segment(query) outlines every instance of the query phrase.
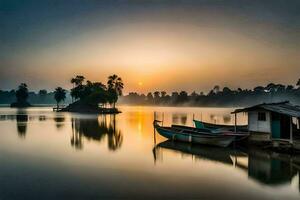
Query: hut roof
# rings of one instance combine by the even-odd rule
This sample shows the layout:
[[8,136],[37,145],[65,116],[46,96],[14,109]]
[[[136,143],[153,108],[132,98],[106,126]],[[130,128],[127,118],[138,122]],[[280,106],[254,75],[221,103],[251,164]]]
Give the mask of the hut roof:
[[264,103],[249,107],[241,109],[237,109],[233,112],[231,113],[247,112],[256,110],[261,109],[278,113],[294,117],[300,117],[300,106],[293,105],[288,102],[290,101],[283,101],[285,102],[271,103]]

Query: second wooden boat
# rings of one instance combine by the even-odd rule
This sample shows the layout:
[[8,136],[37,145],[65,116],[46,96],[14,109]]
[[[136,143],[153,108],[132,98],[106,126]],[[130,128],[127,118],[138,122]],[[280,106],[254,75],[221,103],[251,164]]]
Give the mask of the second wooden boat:
[[198,143],[199,144],[210,145],[222,147],[226,147],[228,146],[235,140],[236,136],[233,135],[217,134],[212,133],[203,131],[204,132],[198,131],[188,130],[184,129],[180,129],[172,127],[165,127],[158,125],[158,121],[154,121],[154,127],[159,134],[169,139],[184,142]]
[[[216,129],[220,129],[233,131],[235,130],[235,126],[233,125],[214,124],[205,122],[199,120],[195,120],[195,118],[193,121],[196,128],[204,128],[213,130]],[[237,131],[242,132],[248,132],[248,126],[246,125],[238,125],[237,126],[236,125]]]

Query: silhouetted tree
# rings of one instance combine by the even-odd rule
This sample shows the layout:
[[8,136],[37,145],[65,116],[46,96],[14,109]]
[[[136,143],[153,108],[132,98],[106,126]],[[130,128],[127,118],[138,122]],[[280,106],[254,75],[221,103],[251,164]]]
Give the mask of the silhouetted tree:
[[224,95],[226,95],[231,94],[232,90],[230,88],[226,87],[224,87],[222,91]]
[[60,102],[65,100],[66,96],[66,90],[60,87],[57,87],[54,92],[54,97],[57,103],[57,109],[59,108],[59,104]]
[[263,92],[264,92],[264,87],[260,86],[258,86],[254,88],[254,92],[258,93]]
[[117,102],[118,98],[118,96],[122,95],[122,91],[124,87],[124,86],[123,82],[121,78],[114,74],[114,75],[108,77],[108,83],[107,81],[109,97],[109,101],[113,103],[113,108],[115,108],[115,103]]
[[288,91],[288,92],[293,90],[294,88],[294,86],[293,85],[289,85],[286,87],[286,91]]
[[46,96],[47,94],[47,90],[43,89],[41,90],[39,90],[38,94],[41,96]]
[[215,94],[219,93],[220,91],[220,87],[221,86],[218,85],[214,86],[213,90]]
[[153,96],[151,92],[149,92],[146,97],[148,102],[151,103],[153,103]]
[[43,89],[41,90],[39,90],[38,94],[42,101],[44,102],[46,98],[47,94],[47,90]]
[[83,83],[85,79],[85,77],[81,75],[77,75],[77,76],[71,79],[71,83],[73,84],[73,89],[72,87],[71,92],[72,102],[75,98],[75,100],[80,98],[82,93],[83,87]]
[[191,97],[196,98],[198,95],[194,90],[191,94]]
[[81,75],[77,75],[77,76],[71,79],[71,83],[75,85],[76,86],[82,85],[84,80],[85,80],[85,77]]
[[160,92],[158,91],[156,91],[152,94],[154,94],[154,98],[157,99],[161,98],[160,97]]
[[182,103],[186,102],[188,99],[188,93],[185,91],[181,91],[179,94],[179,102]]
[[23,83],[22,82],[19,86],[17,92],[16,90],[16,94],[17,102],[19,103],[23,103],[27,102],[28,96],[28,88],[27,84]]
[[299,78],[296,84],[296,86],[300,87],[300,80]]
[[162,98],[165,98],[167,93],[165,91],[161,91],[160,93]]

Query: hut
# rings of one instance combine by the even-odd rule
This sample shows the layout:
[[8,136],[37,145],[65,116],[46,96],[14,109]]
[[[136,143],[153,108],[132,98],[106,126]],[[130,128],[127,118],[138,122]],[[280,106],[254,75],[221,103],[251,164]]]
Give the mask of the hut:
[[285,144],[291,145],[299,149],[300,149],[300,132],[299,128],[300,112],[300,106],[292,105],[287,101],[282,102],[274,103],[265,103],[241,109],[237,109],[231,113],[235,114],[235,122],[236,120],[236,114],[241,112],[248,113],[248,128],[250,135],[249,140],[252,142],[272,142],[274,145]]

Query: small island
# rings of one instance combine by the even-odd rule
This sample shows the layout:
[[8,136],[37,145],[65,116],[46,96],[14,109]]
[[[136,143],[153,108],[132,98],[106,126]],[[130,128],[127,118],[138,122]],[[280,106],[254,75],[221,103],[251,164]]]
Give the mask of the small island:
[[18,87],[17,91],[16,92],[16,102],[12,103],[11,103],[10,107],[15,108],[22,108],[31,107],[31,104],[27,101],[29,94],[28,96],[29,91],[28,93],[28,88],[27,84],[23,83],[21,83]]
[[54,97],[57,103],[57,107],[53,110],[60,112],[69,112],[90,113],[113,114],[121,113],[116,107],[116,102],[118,101],[118,97],[123,94],[122,93],[124,86],[122,79],[118,75],[113,75],[108,77],[107,85],[100,82],[92,82],[88,80],[86,82],[84,76],[78,75],[70,80],[74,87],[71,90],[72,103],[64,108],[59,108],[59,103],[66,98],[66,91],[60,87],[56,88],[54,93]]

